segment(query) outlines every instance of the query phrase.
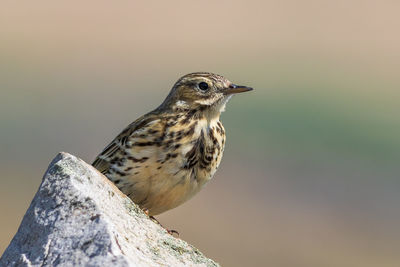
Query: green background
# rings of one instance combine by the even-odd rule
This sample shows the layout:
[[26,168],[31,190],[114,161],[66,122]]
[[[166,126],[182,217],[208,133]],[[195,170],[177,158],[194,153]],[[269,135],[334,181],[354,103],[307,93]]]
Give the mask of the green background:
[[221,117],[227,133],[227,143],[223,161],[215,177],[201,193],[180,207],[158,217],[166,227],[179,230],[181,238],[196,246],[208,256],[227,266],[397,266],[400,261],[400,193],[400,106],[400,66],[399,3],[395,1],[285,1],[173,1],[136,3],[132,2],[76,1],[2,2],[0,12],[0,215],[0,254],[5,249],[16,231],[50,161],[60,151],[65,151],[91,162],[104,146],[130,122],[159,105],[177,79],[188,72],[209,71],[223,75],[235,83],[255,87],[254,91],[234,97]]

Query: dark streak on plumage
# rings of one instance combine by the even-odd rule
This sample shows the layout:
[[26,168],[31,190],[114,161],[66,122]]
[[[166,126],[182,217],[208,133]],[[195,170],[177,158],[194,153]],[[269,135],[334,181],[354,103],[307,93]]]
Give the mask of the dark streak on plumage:
[[193,109],[191,110],[187,113],[185,118],[180,122],[181,125],[185,125],[185,124],[189,123],[196,113],[198,111],[195,109]]
[[148,134],[154,134],[158,133],[158,130],[153,129],[149,129],[148,132]]
[[111,170],[115,173],[116,173],[120,176],[122,176],[122,177],[127,175],[127,173],[126,173],[122,171],[121,171],[114,166],[111,166],[110,169]]
[[198,123],[194,123],[187,132],[184,133],[185,136],[192,136],[194,134],[196,125]]
[[209,136],[215,146],[216,145],[218,144],[218,141],[214,134],[214,133],[213,129],[210,129],[209,132]]
[[138,163],[136,162],[142,163],[149,159],[148,157],[144,157],[139,159],[132,156],[128,156],[128,160],[132,161],[133,162]]
[[174,150],[178,149],[181,145],[182,144],[177,144],[175,145],[174,145],[172,149]]
[[155,142],[149,141],[147,142],[136,142],[131,145],[134,146],[141,146],[139,147],[147,146],[151,146],[155,144]]

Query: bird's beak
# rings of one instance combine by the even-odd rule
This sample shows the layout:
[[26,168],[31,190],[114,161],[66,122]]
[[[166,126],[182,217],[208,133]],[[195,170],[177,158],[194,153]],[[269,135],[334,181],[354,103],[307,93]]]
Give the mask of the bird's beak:
[[223,93],[226,95],[234,94],[239,93],[245,92],[253,90],[253,88],[245,86],[238,85],[232,84],[230,84],[229,87],[223,90]]

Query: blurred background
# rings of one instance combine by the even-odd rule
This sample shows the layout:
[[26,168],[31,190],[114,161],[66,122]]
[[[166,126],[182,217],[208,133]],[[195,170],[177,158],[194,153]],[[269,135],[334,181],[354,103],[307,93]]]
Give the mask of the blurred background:
[[253,92],[234,97],[221,117],[228,135],[224,158],[217,174],[204,190],[184,205],[158,217],[166,227],[179,230],[181,237],[224,266],[400,266],[400,104],[400,34],[399,1],[310,1],[281,0],[269,1],[84,1],[5,1],[1,2],[0,18],[0,254],[4,251],[18,227],[41,181],[42,176],[53,157],[62,150],[80,157],[90,163],[109,141],[134,119],[158,106],[179,77],[189,72],[206,71],[218,73],[236,83],[255,87]]

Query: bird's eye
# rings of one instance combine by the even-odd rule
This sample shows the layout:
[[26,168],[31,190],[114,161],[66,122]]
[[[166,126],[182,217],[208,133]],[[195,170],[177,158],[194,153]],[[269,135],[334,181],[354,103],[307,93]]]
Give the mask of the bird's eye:
[[200,82],[198,85],[198,86],[202,91],[206,91],[208,88],[209,87],[207,83],[205,82]]

